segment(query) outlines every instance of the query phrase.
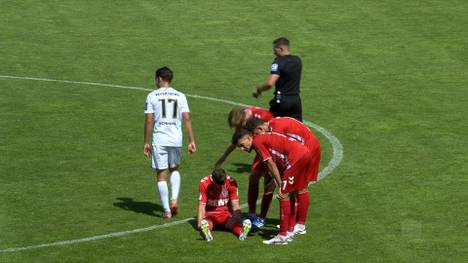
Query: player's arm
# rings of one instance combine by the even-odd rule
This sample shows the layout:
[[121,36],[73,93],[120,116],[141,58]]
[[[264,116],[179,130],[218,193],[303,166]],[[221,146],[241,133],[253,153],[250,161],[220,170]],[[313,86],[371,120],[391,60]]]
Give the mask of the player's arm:
[[280,174],[278,169],[272,158],[265,160],[264,162],[266,166],[270,172],[273,177],[274,181],[275,181],[277,186],[278,186],[278,196],[280,199],[284,199],[286,196],[282,194],[281,190],[281,184],[282,182]]
[[232,215],[235,220],[241,221],[242,218],[240,205],[239,202],[238,192],[237,183],[234,179],[230,178],[231,187],[229,188],[229,192],[232,211],[233,211]]
[[196,151],[196,147],[194,135],[193,133],[191,120],[189,112],[183,112],[182,114],[185,126],[187,130],[188,136],[189,137],[188,150],[190,154],[194,153]]
[[205,208],[206,210],[206,203],[199,201],[198,209],[197,224],[197,225],[199,229],[201,225],[201,221],[205,218],[205,212],[206,214]]
[[145,114],[144,133],[144,155],[148,157],[151,155],[151,139],[154,122],[154,113],[147,113]]
[[264,84],[261,85],[256,88],[252,93],[252,95],[256,98],[260,96],[262,92],[266,91],[276,84],[276,83],[280,77],[280,75],[276,74],[270,74],[270,75]]
[[239,200],[234,200],[236,201],[231,201],[232,211],[233,211],[232,216],[235,219],[240,221],[242,218],[240,204],[239,205]]
[[221,168],[222,165],[228,156],[236,149],[236,145],[232,144],[230,144],[223,154],[216,162],[214,168],[216,169]]

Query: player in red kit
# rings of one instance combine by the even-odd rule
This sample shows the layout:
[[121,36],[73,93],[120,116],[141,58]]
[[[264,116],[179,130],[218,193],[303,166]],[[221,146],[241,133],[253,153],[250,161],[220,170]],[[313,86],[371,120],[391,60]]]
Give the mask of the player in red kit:
[[[271,239],[263,242],[266,244],[271,244],[286,245],[293,235],[295,225],[290,222],[291,210],[291,206],[290,197],[293,197],[296,193],[304,191],[308,185],[308,176],[311,171],[311,155],[307,147],[292,139],[278,133],[271,133],[259,134],[254,136],[248,131],[244,129],[238,129],[232,138],[232,143],[235,144],[244,151],[249,152],[254,149],[260,159],[265,165],[273,177],[278,186],[278,198],[280,201],[280,230],[278,235]],[[299,208],[299,213],[307,213],[307,207]]]
[[231,110],[228,116],[228,123],[231,128],[243,128],[248,120],[252,118],[257,118],[266,121],[268,121],[274,118],[273,114],[269,111],[268,110],[257,107],[249,107],[247,108],[235,108]]
[[[271,120],[269,122],[265,122],[259,119],[251,119],[247,122],[246,127],[247,129],[255,134],[262,134],[268,132],[275,132],[280,133],[299,142],[308,148],[312,159],[312,170],[308,177],[308,181],[311,183],[316,182],[319,170],[320,159],[321,157],[320,143],[316,137],[307,126],[293,118],[287,117],[279,117]],[[297,218],[297,224],[295,225],[294,234],[305,234],[306,232],[305,225],[307,213],[300,213],[302,217]],[[297,194],[297,200],[299,207],[308,207],[308,205],[301,206],[301,203],[309,202],[309,193],[307,188]],[[269,208],[265,205],[263,203],[267,197],[265,195],[262,201],[262,210]],[[254,168],[257,169],[262,169],[260,164],[256,164]],[[262,211],[261,214],[266,214],[266,211]]]
[[[244,127],[248,120],[253,119],[251,118],[256,118],[260,119],[264,121],[268,121],[274,118],[273,114],[270,112],[268,110],[256,107],[251,107],[247,108],[235,108],[231,110],[228,116],[228,121],[229,127],[238,129]],[[216,162],[214,166],[215,169],[220,168],[223,163],[229,155],[237,147],[231,143],[220,158]]]
[[228,176],[223,169],[215,169],[212,174],[205,177],[199,182],[199,196],[198,219],[198,227],[207,241],[213,240],[212,231],[215,226],[220,226],[230,230],[241,240],[245,240],[251,228],[251,223],[249,219],[244,220],[241,225],[241,213],[238,194],[237,185],[236,181]]

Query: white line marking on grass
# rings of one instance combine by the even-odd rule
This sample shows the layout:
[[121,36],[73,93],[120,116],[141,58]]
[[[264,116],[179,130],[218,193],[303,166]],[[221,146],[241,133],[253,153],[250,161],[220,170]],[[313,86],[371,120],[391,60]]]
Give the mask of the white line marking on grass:
[[[4,249],[0,249],[0,253],[7,252],[15,252],[40,248],[61,246],[86,242],[110,238],[151,231],[170,227],[184,223],[196,219],[193,217],[173,222],[125,231],[117,232],[78,239],[68,240],[42,244],[20,247],[16,247]],[[325,168],[319,172],[318,180],[322,180],[332,172],[340,163],[343,157],[343,147],[339,140],[332,134],[324,128],[305,119],[304,123],[326,137],[332,145],[333,151],[333,157]],[[9,79],[26,80],[51,82],[97,86],[115,88],[146,91],[152,91],[153,89],[138,87],[120,85],[81,81],[60,80],[44,78],[4,75],[0,75],[0,79]],[[185,94],[190,97],[213,101],[243,107],[248,107],[249,105],[232,101],[210,97],[197,95]],[[243,208],[247,207],[247,203],[240,206]]]

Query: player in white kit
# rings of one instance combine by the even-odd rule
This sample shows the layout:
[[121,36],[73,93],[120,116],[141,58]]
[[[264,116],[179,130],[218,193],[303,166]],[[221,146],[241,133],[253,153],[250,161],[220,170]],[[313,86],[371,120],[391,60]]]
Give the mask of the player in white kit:
[[[168,67],[162,67],[155,72],[155,80],[157,89],[153,91],[147,96],[145,108],[144,145],[144,155],[152,158],[152,167],[156,170],[157,178],[157,187],[164,210],[163,218],[171,218],[173,214],[177,213],[177,202],[180,186],[180,174],[178,170],[181,158],[182,137],[182,120],[184,120],[189,139],[188,148],[190,155],[196,151],[196,146],[192,128],[188,104],[185,95],[171,87],[171,82],[173,77],[173,73]],[[171,203],[169,206],[169,191],[166,179],[170,173],[171,191]]]

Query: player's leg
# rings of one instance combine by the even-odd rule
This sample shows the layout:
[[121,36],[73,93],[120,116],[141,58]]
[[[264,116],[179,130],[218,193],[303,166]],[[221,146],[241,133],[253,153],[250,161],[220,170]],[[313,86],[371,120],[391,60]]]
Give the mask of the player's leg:
[[214,224],[212,216],[208,213],[207,213],[204,219],[202,219],[200,227],[201,234],[202,234],[206,241],[208,241],[208,242],[213,240],[213,237],[212,232],[215,224]]
[[170,147],[169,151],[168,152],[168,158],[170,175],[171,189],[171,199],[170,208],[172,215],[176,214],[178,209],[178,195],[179,195],[181,179],[179,170],[178,170],[181,158],[181,156],[180,147]]
[[250,219],[246,219],[241,222],[240,214],[239,216],[232,216],[229,212],[225,212],[227,216],[224,223],[225,228],[229,229],[233,233],[242,241],[246,239],[251,229],[252,225]]
[[164,146],[153,146],[152,163],[153,168],[156,170],[157,182],[157,187],[159,194],[160,198],[164,211],[163,218],[171,218],[171,214],[169,206],[169,192],[167,184],[168,168],[167,156],[167,152]]
[[171,218],[172,216],[170,211],[169,202],[169,190],[167,185],[167,181],[166,179],[168,174],[168,170],[167,169],[163,170],[158,170],[156,171],[157,175],[157,186],[162,206],[163,206],[164,212],[163,217],[166,218]]
[[303,158],[304,164],[297,167],[303,167],[298,172],[297,177],[301,179],[308,178],[305,182],[303,180],[299,180],[297,188],[298,190],[297,201],[298,205],[297,218],[297,222],[294,228],[294,234],[306,234],[306,228],[305,226],[309,207],[310,203],[310,199],[308,189],[308,183],[311,177],[310,175],[314,169],[314,161],[311,155]]
[[287,198],[280,200],[280,227],[279,234],[271,239],[263,241],[264,244],[271,245],[285,245],[287,244],[289,239],[287,236],[287,231],[289,226],[290,206],[290,200],[288,196]]
[[256,216],[256,203],[258,198],[259,192],[259,182],[262,175],[262,173],[263,169],[252,169],[250,174],[249,175],[248,196],[249,217],[255,218]]
[[306,234],[306,225],[305,227],[309,207],[310,203],[310,199],[308,189],[306,188],[300,191],[299,191],[297,199],[298,208],[297,217],[297,222],[294,227],[294,233],[295,235],[300,234]]
[[276,187],[276,184],[275,184],[272,176],[267,172],[264,175],[264,193],[262,199],[260,215],[261,218],[265,219],[267,215],[270,206],[273,198],[273,194]]
[[296,219],[297,213],[297,205],[298,207],[297,200],[297,193],[293,193],[290,193],[290,204],[291,208],[290,209],[289,224],[287,232],[287,236],[292,239],[294,235],[294,228],[296,224],[297,218]]

